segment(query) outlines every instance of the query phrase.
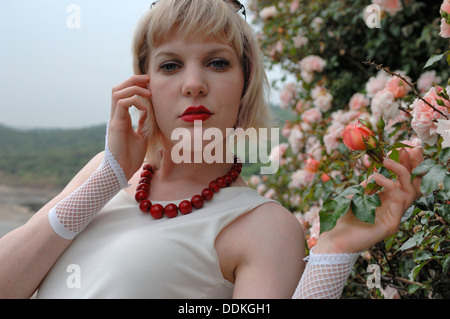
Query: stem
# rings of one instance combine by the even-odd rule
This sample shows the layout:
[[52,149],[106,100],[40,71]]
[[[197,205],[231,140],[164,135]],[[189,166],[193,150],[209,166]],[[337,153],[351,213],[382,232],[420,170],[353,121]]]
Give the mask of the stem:
[[371,61],[366,61],[362,63],[373,67],[377,69],[377,70],[381,69],[386,72],[401,79],[402,80],[411,88],[416,96],[430,107],[436,112],[443,116],[444,117],[448,120],[448,116],[447,116],[424,99],[416,89],[413,84],[409,83],[405,77],[392,71],[387,67],[385,67],[381,65]]

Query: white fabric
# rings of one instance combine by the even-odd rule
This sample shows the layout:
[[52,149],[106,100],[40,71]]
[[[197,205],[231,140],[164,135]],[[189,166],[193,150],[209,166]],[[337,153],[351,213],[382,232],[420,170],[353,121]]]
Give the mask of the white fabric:
[[94,217],[104,206],[109,200],[119,192],[121,188],[126,188],[128,184],[122,169],[115,159],[110,150],[108,144],[108,132],[107,130],[105,141],[105,149],[103,161],[100,166],[89,178],[86,182],[50,210],[48,216],[50,224],[55,232],[60,236],[66,239],[71,240],[87,226]]
[[294,294],[292,299],[337,299],[341,296],[343,288],[346,282],[354,264],[361,253],[341,254],[314,254],[314,248],[310,250],[310,255],[306,258],[307,264],[305,270]]
[[[249,187],[229,187],[219,191],[211,202],[206,202],[203,208],[186,215],[180,215],[170,220],[166,217],[156,220],[140,211],[134,198],[123,190],[116,195],[75,239],[49,272],[39,288],[37,298],[232,298],[233,284],[223,278],[214,244],[217,236],[224,227],[241,215],[264,203],[271,201]],[[179,204],[182,200],[172,202]],[[168,202],[158,202],[164,205]]]

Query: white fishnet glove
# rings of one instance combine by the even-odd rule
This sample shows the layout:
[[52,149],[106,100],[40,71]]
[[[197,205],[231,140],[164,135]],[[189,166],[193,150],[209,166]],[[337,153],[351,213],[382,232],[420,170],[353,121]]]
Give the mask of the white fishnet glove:
[[307,263],[305,270],[294,294],[292,298],[295,299],[338,299],[342,292],[344,286],[347,280],[351,270],[360,253],[342,254],[315,254],[312,248],[309,256],[304,259]]
[[55,232],[63,238],[71,240],[86,227],[95,216],[122,188],[126,188],[128,185],[124,172],[110,151],[108,145],[108,132],[106,137],[104,157],[102,162],[98,169],[92,174],[86,182],[50,210],[48,215],[50,224]]

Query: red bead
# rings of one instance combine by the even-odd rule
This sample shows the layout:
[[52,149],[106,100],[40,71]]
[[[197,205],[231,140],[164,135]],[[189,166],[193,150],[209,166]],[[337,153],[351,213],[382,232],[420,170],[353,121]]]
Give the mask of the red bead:
[[144,164],[143,169],[149,171],[153,173],[154,172],[153,167],[149,164]]
[[147,192],[143,190],[139,190],[138,192],[137,190],[135,197],[136,201],[140,203],[142,201],[148,198],[148,194]]
[[172,218],[176,216],[177,216],[178,212],[178,208],[175,204],[171,203],[164,207],[164,213],[167,217]]
[[147,192],[148,194],[150,191],[150,186],[148,184],[142,183],[140,184],[139,184],[136,190],[138,191],[143,190]]
[[236,171],[239,175],[241,172],[242,168],[242,164],[235,164],[233,165],[231,170]]
[[217,193],[220,189],[220,187],[217,181],[211,181],[208,186],[209,186],[210,189],[215,193]]
[[153,175],[153,173],[152,172],[147,170],[143,170],[140,175],[140,177],[145,177],[149,179],[151,179]]
[[151,179],[147,178],[148,177],[144,177],[140,179],[138,183],[141,184],[143,183],[146,184],[150,185],[151,183]]
[[198,209],[203,207],[204,201],[203,197],[200,195],[195,195],[191,198],[191,202],[194,207],[194,208]]
[[237,179],[239,175],[236,171],[232,170],[234,171],[230,171],[228,175],[231,176],[231,177],[233,181]]
[[164,213],[164,209],[162,205],[158,204],[153,204],[150,209],[150,213],[153,218],[158,219],[162,218]]
[[152,205],[152,203],[148,200],[145,200],[141,201],[141,202],[139,206],[140,210],[144,213],[149,213],[150,209]]
[[230,175],[226,174],[228,175],[223,176],[223,177],[225,180],[227,184],[228,185],[232,183],[233,181],[233,180]]
[[214,193],[210,188],[206,188],[202,190],[201,194],[205,200],[211,200],[213,198],[214,194]]
[[182,214],[188,214],[192,212],[192,209],[193,207],[191,202],[187,200],[183,200],[179,205],[179,209]]
[[220,188],[223,188],[227,186],[225,179],[222,177],[220,177],[216,179],[217,183],[219,184]]

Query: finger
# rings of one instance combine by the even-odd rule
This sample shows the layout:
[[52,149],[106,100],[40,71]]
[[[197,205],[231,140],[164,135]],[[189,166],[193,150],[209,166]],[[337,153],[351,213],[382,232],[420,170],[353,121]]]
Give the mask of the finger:
[[131,86],[115,92],[112,95],[113,102],[125,98],[131,97],[135,95],[138,95],[147,98],[151,96],[151,92],[148,89],[137,86]]
[[[414,170],[419,164],[423,162],[424,158],[423,157],[423,153],[422,149],[418,148],[415,148],[411,150],[410,155],[413,167]],[[413,183],[416,189],[417,194],[417,198],[421,197],[422,195],[420,188],[422,180],[422,177],[416,176],[413,181]]]
[[410,190],[414,187],[413,186],[411,182],[411,176],[407,168],[399,163],[398,163],[391,159],[387,158],[385,158],[383,162],[383,165],[389,170],[393,172],[397,175],[397,179],[400,183],[401,186],[406,190]]
[[116,109],[112,118],[118,120],[122,119],[130,117],[129,116],[129,109],[133,106],[142,111],[147,111],[147,106],[145,102],[137,96],[133,96],[133,97],[122,99],[118,101],[115,109]]
[[405,167],[406,167],[410,174],[413,170],[413,165],[408,151],[404,148],[401,148],[399,152],[399,163]]
[[392,180],[388,178],[383,175],[379,174],[375,174],[373,178],[375,179],[376,184],[382,187],[387,191],[390,192],[394,191],[397,187],[396,183]]
[[147,87],[147,85],[150,80],[150,79],[149,75],[145,74],[146,75],[135,75],[131,77],[125,81],[114,87],[113,87],[112,91],[114,92],[122,90],[127,87],[134,86]]
[[410,155],[412,164],[414,169],[421,163],[422,163],[424,159],[423,157],[423,153],[422,149],[418,148],[412,148],[410,151]]
[[[118,106],[119,102],[123,103],[127,101],[136,101],[140,104],[134,105],[139,109],[145,110],[141,106],[145,105],[145,109],[147,109],[147,106],[145,104],[139,97],[146,98],[150,97],[151,95],[149,90],[137,86],[133,86],[114,93],[113,94],[111,106],[111,116],[114,117],[116,109]],[[128,108],[132,106],[125,103]]]
[[147,111],[143,111],[141,115],[138,123],[137,132],[139,135],[144,136],[144,129],[146,121],[148,116],[148,112]]

